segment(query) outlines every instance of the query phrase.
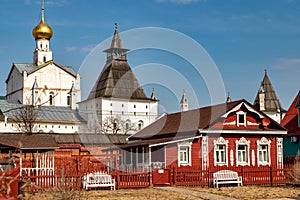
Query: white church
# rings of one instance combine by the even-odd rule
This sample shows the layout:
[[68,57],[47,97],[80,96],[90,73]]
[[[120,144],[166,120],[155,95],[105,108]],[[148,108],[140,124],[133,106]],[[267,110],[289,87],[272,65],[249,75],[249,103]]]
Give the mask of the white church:
[[105,52],[107,56],[106,64],[87,99],[81,102],[80,79],[80,75],[73,71],[71,67],[64,66],[59,64],[54,61],[50,46],[50,42],[53,32],[51,28],[45,21],[44,2],[42,2],[41,19],[40,23],[32,30],[32,34],[35,40],[35,45],[32,63],[13,63],[6,81],[6,96],[5,100],[0,100],[0,133],[14,133],[21,132],[20,125],[25,122],[20,122],[17,116],[18,111],[29,106],[36,108],[37,112],[33,131],[41,133],[55,133],[66,134],[89,133],[124,134],[132,134],[153,122],[158,116],[158,103],[153,90],[150,98],[147,97],[127,62],[126,54],[129,50],[123,48],[118,31],[118,27],[116,24],[114,35],[110,46]]

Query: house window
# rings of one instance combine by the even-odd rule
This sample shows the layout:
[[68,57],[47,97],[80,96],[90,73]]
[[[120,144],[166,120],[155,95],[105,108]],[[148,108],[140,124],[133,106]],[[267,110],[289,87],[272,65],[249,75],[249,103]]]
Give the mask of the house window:
[[186,142],[182,143],[179,143],[178,146],[178,166],[187,166],[187,165],[191,166],[191,147],[192,143],[190,142]]
[[220,166],[227,165],[228,167],[228,140],[226,140],[222,137],[219,137],[218,140],[214,140],[214,164],[216,167],[216,165]]
[[180,146],[179,153],[179,162],[182,164],[187,164],[189,161],[189,148],[184,146],[182,146],[181,148]]
[[270,158],[270,145],[271,141],[267,140],[264,136],[262,139],[257,141],[257,154],[258,166],[262,165],[263,166],[269,165],[269,167],[271,163]]
[[237,112],[237,126],[246,126],[246,113],[242,111],[238,111],[240,112]]
[[249,155],[250,147],[250,141],[247,141],[243,136],[240,140],[236,140],[236,165],[242,165],[240,166],[250,165],[250,159]]
[[247,161],[247,146],[245,145],[238,145],[237,148],[237,162],[240,163],[246,163]]
[[216,145],[216,163],[219,164],[226,164],[226,146],[222,144],[218,144],[220,145]]

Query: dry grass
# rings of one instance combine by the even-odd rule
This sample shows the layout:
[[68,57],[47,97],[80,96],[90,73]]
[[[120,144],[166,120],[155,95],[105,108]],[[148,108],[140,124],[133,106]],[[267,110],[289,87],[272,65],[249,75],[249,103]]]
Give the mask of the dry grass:
[[262,199],[286,198],[293,198],[300,197],[300,187],[280,186],[269,187],[265,186],[266,187],[260,186],[244,186],[242,187],[230,187],[212,188],[192,187],[188,187],[188,189],[216,194],[231,197],[245,200]]
[[[167,191],[159,189],[153,188],[148,188],[146,189],[131,189],[111,191],[109,190],[102,190],[80,191],[75,191],[64,193],[57,191],[47,192],[36,194],[29,199],[34,200],[38,200],[43,199],[48,200],[52,199],[63,200],[95,200],[99,199],[104,200],[154,200],[158,199],[175,200],[195,200],[200,198],[198,198],[180,193]],[[244,186],[242,187],[222,187],[218,189],[216,188],[190,187],[186,187],[186,189],[191,190],[209,193],[247,200],[262,199],[287,198],[295,198],[300,196],[300,187],[293,187],[283,186],[273,187],[251,186]]]
[[[62,194],[59,192],[51,192],[36,194],[30,199],[34,200],[38,200],[42,199],[47,200],[53,199],[62,200],[74,199],[75,200],[99,200],[97,199],[106,200],[154,200],[158,199],[173,200],[199,200],[199,198],[189,196],[189,195],[180,194],[153,188],[148,188],[146,189],[135,189],[117,190],[113,191],[107,190],[101,190],[81,191],[80,193],[73,191],[74,193],[71,198],[62,198]],[[64,196],[67,197],[67,195]]]

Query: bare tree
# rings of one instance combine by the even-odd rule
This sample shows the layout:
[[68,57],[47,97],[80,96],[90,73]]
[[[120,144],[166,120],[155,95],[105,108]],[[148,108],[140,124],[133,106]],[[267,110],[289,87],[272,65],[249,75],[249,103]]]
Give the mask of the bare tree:
[[19,108],[14,111],[14,117],[13,121],[17,124],[17,129],[21,132],[28,134],[32,134],[37,131],[36,126],[37,126],[38,112],[38,106],[30,105],[23,105],[23,106]]
[[126,135],[127,134],[131,131],[136,131],[136,124],[131,122],[128,118],[128,120],[122,120],[120,116],[107,116],[102,122],[101,131],[105,134],[117,134],[122,133]]
[[[11,115],[13,116],[11,120],[16,124],[17,124],[16,129],[21,132],[27,134],[33,134],[33,133],[38,131],[37,128],[37,124],[39,123],[38,118],[40,115],[39,108],[50,101],[50,99],[44,102],[37,105],[36,102],[40,102],[40,96],[37,96],[38,101],[32,101],[32,104],[22,104],[18,107],[7,110],[1,114],[8,112],[9,112],[13,113]],[[57,92],[52,98],[55,98],[58,94]],[[33,99],[28,98],[27,101],[28,102]]]

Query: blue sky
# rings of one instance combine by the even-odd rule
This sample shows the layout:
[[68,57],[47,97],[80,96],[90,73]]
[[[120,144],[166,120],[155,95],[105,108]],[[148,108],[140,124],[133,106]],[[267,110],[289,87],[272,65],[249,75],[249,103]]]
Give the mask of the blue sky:
[[[82,63],[93,48],[103,41],[112,36],[115,22],[119,24],[119,32],[146,27],[158,27],[173,30],[183,34],[198,42],[207,52],[215,63],[224,83],[225,92],[230,91],[233,100],[244,98],[252,103],[255,97],[264,74],[264,69],[267,69],[270,78],[283,106],[287,109],[300,88],[300,1],[294,0],[228,0],[224,1],[206,0],[100,0],[90,0],[86,1],[78,0],[46,0],[46,23],[52,27],[54,34],[51,40],[51,47],[54,59],[59,64],[72,66],[75,71],[79,70]],[[41,14],[40,10],[41,0],[0,0],[0,29],[1,33],[0,52],[0,64],[1,68],[0,81],[0,95],[5,95],[5,81],[9,72],[12,62],[32,62],[33,51],[35,46],[35,42],[31,34],[32,29],[38,24]],[[192,107],[204,106],[210,104],[210,95],[206,86],[206,81],[201,80],[201,76],[195,76],[191,66],[185,60],[166,52],[156,50],[146,49],[142,51],[134,51],[128,55],[128,61],[132,68],[149,63],[163,64],[175,69],[185,77],[192,86],[198,102],[194,102],[193,96],[188,89],[187,94],[191,97]],[[153,86],[157,88],[157,96],[161,101],[162,106],[169,112],[177,111],[178,91],[186,89],[180,84],[167,88],[157,83],[143,85],[148,96]],[[132,45],[126,43],[126,38],[122,38],[124,48]],[[106,61],[99,58],[99,70]],[[155,68],[157,74],[164,75]],[[84,77],[80,80],[83,82],[88,78]],[[157,36],[158,41],[163,39]],[[175,88],[179,90],[174,93]]]

